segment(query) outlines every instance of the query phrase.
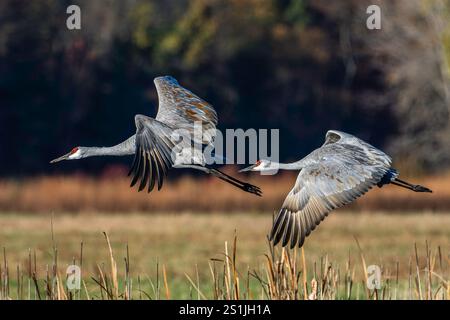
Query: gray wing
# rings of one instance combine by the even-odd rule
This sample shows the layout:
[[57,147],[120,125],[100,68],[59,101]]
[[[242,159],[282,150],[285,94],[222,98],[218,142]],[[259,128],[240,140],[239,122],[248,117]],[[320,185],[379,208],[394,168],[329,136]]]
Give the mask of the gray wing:
[[216,112],[211,105],[190,91],[180,86],[175,78],[168,76],[154,78],[154,82],[159,96],[159,107],[156,119],[175,128],[187,130],[191,136],[194,132],[194,123],[200,123],[201,125],[203,134],[201,143],[210,144],[213,142],[215,135],[215,129],[218,121]]
[[163,184],[163,180],[166,175],[169,168],[173,165],[172,152],[174,148],[174,143],[171,139],[171,134],[173,130],[168,126],[152,118],[141,115],[136,115],[135,119],[136,129],[135,141],[136,147],[134,160],[129,175],[133,175],[131,183],[131,187],[135,185],[140,179],[139,191],[143,190],[148,182],[148,192],[152,191],[156,182],[159,191]]
[[311,162],[303,168],[299,174],[295,185],[286,198],[274,222],[269,238],[276,244],[282,240],[282,245],[286,246],[290,240],[290,247],[302,246],[305,239],[328,214],[333,209],[346,205],[365,193],[380,181],[389,169],[391,161],[389,157],[379,150],[366,143],[362,144],[355,143],[348,144],[332,136],[333,140],[316,151],[317,162]]

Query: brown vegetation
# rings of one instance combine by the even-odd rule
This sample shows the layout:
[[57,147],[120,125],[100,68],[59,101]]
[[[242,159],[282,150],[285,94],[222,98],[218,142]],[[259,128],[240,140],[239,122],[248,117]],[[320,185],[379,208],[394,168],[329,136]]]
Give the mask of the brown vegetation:
[[[278,209],[296,180],[295,173],[282,173],[276,176],[264,176],[254,175],[241,178],[261,187],[263,191],[262,198],[243,192],[215,178],[205,177],[199,178],[183,177],[166,183],[161,191],[153,191],[150,195],[144,192],[138,193],[136,189],[129,188],[129,179],[119,172],[120,178],[97,178],[81,175],[50,177],[39,177],[20,181],[14,180],[0,180],[0,211],[31,212],[81,212],[85,211],[118,212],[191,211],[236,211],[240,210],[261,211],[274,211]],[[387,186],[381,189],[375,188],[348,208],[356,210],[428,210],[439,211],[450,210],[450,173],[443,176],[409,179],[431,188],[434,194],[424,194],[416,193],[393,186]],[[236,170],[227,171],[236,175]]]

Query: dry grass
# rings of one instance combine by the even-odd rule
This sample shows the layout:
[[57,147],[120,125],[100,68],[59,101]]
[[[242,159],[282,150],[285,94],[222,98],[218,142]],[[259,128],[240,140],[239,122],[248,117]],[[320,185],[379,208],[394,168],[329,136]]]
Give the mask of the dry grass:
[[[159,214],[152,216],[136,214],[128,215],[54,215],[52,222],[50,215],[29,216],[6,214],[0,216],[0,246],[6,248],[2,255],[0,289],[2,298],[47,299],[164,299],[171,298],[252,299],[256,298],[281,299],[441,299],[449,297],[450,239],[450,215],[416,214],[403,215],[378,213],[354,214],[339,212],[330,216],[307,241],[303,250],[288,251],[268,246],[264,238],[271,224],[270,214],[259,215],[253,214]],[[82,266],[83,282],[81,290],[68,290],[65,286],[65,268],[74,263]],[[373,264],[380,266],[382,273],[382,287],[378,290],[367,290],[365,284],[368,266]]]
[[[277,210],[297,178],[294,173],[285,173],[275,176],[265,176],[253,175],[241,178],[261,187],[264,193],[262,198],[241,191],[215,178],[205,177],[196,179],[186,176],[167,182],[160,192],[153,191],[152,195],[129,188],[129,182],[123,169],[113,173],[117,178],[97,178],[80,175],[51,177],[39,177],[20,181],[10,180],[0,181],[0,211],[31,212],[83,212],[87,211],[108,212],[136,212],[211,211],[258,211]],[[419,194],[393,186],[388,186],[382,189],[376,188],[348,208],[358,210],[422,210],[445,211],[450,210],[450,173],[444,176],[415,179],[411,180],[427,186],[436,191],[432,194]],[[228,172],[237,176],[236,170],[228,167]]]

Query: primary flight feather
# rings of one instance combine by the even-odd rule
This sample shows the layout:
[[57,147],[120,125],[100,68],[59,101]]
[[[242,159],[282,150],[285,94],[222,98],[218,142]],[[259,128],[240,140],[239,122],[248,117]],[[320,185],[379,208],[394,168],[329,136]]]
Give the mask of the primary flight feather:
[[[195,169],[214,176],[244,191],[260,196],[262,191],[256,186],[241,181],[207,165],[201,149],[206,145],[211,145],[214,141],[216,127],[218,120],[216,111],[211,105],[193,93],[180,85],[177,80],[170,76],[162,76],[154,79],[159,99],[159,107],[155,119],[141,114],[135,116],[136,133],[123,142],[111,147],[75,147],[68,153],[50,162],[54,163],[64,160],[72,160],[96,156],[117,156],[134,155],[134,159],[129,173],[132,177],[131,186],[135,185],[139,182],[138,188],[139,192],[147,187],[147,191],[151,192],[156,186],[159,191],[162,187],[164,180],[170,168],[188,168]],[[198,124],[201,128],[201,136],[197,138],[195,130]],[[192,147],[197,148],[199,152],[192,152]]]
[[240,171],[300,170],[295,185],[287,196],[273,223],[269,237],[275,245],[281,241],[282,246],[299,247],[303,245],[306,238],[332,210],[343,206],[353,201],[375,186],[381,187],[387,184],[392,184],[406,188],[416,192],[432,192],[428,188],[418,185],[414,185],[399,179],[397,170],[391,167],[392,159],[380,150],[352,135],[339,131],[329,130],[324,144],[299,161],[286,164],[264,160],[260,160],[255,164]]

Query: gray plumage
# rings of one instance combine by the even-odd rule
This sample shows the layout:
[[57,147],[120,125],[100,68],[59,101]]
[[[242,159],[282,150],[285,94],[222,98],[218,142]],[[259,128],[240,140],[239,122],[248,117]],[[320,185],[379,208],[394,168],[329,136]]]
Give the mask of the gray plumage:
[[[180,138],[187,138],[182,143],[190,142],[194,135],[194,126],[197,122],[202,128],[202,132],[214,132],[217,121],[217,115],[212,106],[188,90],[179,85],[175,79],[169,76],[159,77],[154,80],[159,99],[158,112],[155,119],[142,115],[136,115],[135,122],[137,128],[135,142],[135,157],[129,175],[133,175],[131,186],[134,186],[140,179],[139,191],[143,190],[148,182],[148,192],[152,191],[156,181],[158,191],[162,187],[164,177],[177,160],[180,150],[174,150],[175,146],[182,148],[189,148],[190,144],[186,145],[178,144],[174,140],[174,133],[178,131]],[[208,135],[203,135],[198,143],[212,144],[215,135],[209,133]],[[203,159],[183,159],[180,165],[187,164],[186,161],[200,162],[200,166],[204,164]]]
[[344,206],[364,194],[375,185],[381,186],[391,183],[419,192],[431,192],[431,190],[418,185],[413,185],[398,179],[398,172],[391,167],[391,158],[383,152],[358,138],[346,133],[332,130],[327,133],[325,143],[320,147],[301,160],[290,164],[274,164],[269,161],[259,161],[253,166],[244,170],[260,171],[274,169],[301,170],[294,186],[287,196],[279,212],[274,221],[269,238],[276,244],[280,242],[284,247],[290,243],[290,247],[302,246],[306,238],[332,210]]
[[391,158],[379,150],[357,138],[341,132],[328,131],[325,144],[297,163],[301,169],[293,189],[289,192],[275,221],[270,236],[276,244],[282,239],[282,245],[286,246],[291,239],[291,247],[297,246],[301,247],[305,239],[328,214],[332,210],[349,203],[365,193],[380,181],[390,168]]
[[179,85],[177,81],[171,77],[167,76],[165,77],[159,77],[154,80],[159,99],[159,105],[158,112],[155,119],[160,122],[165,124],[173,128],[184,130],[193,136],[195,123],[201,123],[203,134],[201,142],[205,144],[212,144],[215,136],[215,131],[218,120],[216,112],[211,105],[188,90]]
[[[134,154],[135,156],[129,173],[132,177],[131,187],[139,182],[139,192],[148,185],[148,192],[152,191],[156,185],[158,190],[162,188],[164,179],[171,167],[178,168],[192,168],[217,177],[243,190],[261,196],[261,190],[257,187],[234,178],[216,169],[208,168],[202,152],[202,148],[213,143],[218,119],[216,112],[211,105],[190,91],[182,87],[171,75],[154,78],[159,100],[158,114],[153,118],[143,115],[135,115],[136,134],[119,144],[111,147],[76,147],[69,153],[50,162],[52,163],[64,160],[72,160],[95,156],[121,156]],[[199,138],[196,130],[201,129]],[[198,152],[192,152],[193,148]]]

